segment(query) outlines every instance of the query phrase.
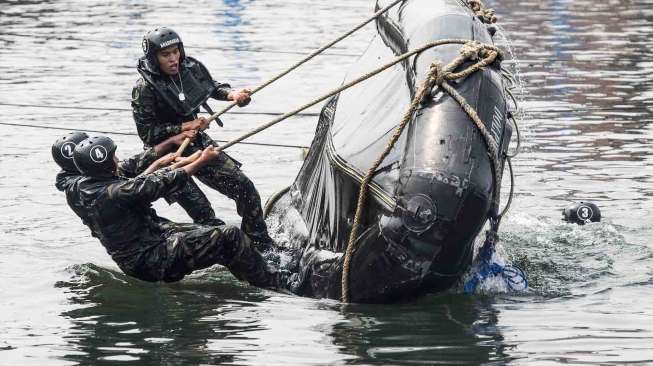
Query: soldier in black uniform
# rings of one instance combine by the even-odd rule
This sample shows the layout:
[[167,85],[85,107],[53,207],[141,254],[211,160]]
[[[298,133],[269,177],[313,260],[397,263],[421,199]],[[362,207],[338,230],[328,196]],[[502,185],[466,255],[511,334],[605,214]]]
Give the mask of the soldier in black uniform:
[[[210,226],[195,224],[178,224],[158,216],[151,206],[151,202],[184,187],[191,176],[216,160],[220,154],[211,147],[204,149],[196,160],[178,168],[167,168],[149,172],[156,168],[149,168],[135,178],[128,179],[117,175],[118,161],[115,156],[116,146],[109,137],[91,137],[76,145],[73,154],[74,164],[84,176],[66,188],[67,197],[71,205],[89,228],[94,236],[98,238],[122,271],[129,275],[145,281],[177,281],[193,271],[218,264],[228,267],[237,278],[246,280],[256,286],[278,288],[282,280],[280,272],[269,268],[261,256],[251,245],[250,239],[238,228],[226,225]],[[142,159],[128,163],[142,166]]]
[[[196,134],[195,131],[187,131],[181,134],[170,137],[162,142],[135,155],[118,163],[116,174],[126,178],[132,178],[142,173],[148,168],[154,170],[169,164],[176,157],[171,152],[179,146],[185,138],[194,138]],[[83,177],[75,165],[73,159],[73,153],[76,146],[89,137],[85,132],[76,131],[63,136],[56,140],[52,147],[52,157],[62,170],[56,176],[55,186],[58,190],[66,193],[68,205],[80,217],[79,208],[75,206],[75,200],[70,197],[69,193],[77,181]],[[211,224],[220,225],[225,224],[221,219],[213,218]]]
[[[197,60],[185,55],[183,44],[178,34],[168,28],[159,28],[145,34],[142,45],[145,56],[139,60],[137,69],[141,76],[132,92],[132,103],[133,115],[139,135],[147,147],[151,146],[172,135],[189,130],[197,130],[201,132],[186,150],[185,155],[218,144],[202,131],[209,127],[205,118],[196,116],[201,105],[210,112],[207,102],[208,98],[236,101],[241,107],[249,103],[251,92],[247,89],[232,91],[229,85],[215,82],[204,65]],[[236,202],[238,214],[242,217],[241,229],[251,238],[259,249],[266,250],[272,245],[262,213],[260,197],[253,183],[240,169],[240,164],[226,154],[221,153],[216,162],[198,171],[196,176],[200,181],[230,198]],[[208,212],[212,210],[207,200],[198,194],[199,188],[190,182],[191,186],[176,194],[176,200],[188,211],[191,207]]]

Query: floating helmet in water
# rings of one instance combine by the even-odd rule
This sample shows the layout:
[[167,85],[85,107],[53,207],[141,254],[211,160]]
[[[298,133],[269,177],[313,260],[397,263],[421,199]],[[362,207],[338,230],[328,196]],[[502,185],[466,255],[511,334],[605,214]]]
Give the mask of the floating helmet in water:
[[576,223],[582,225],[586,223],[593,222],[599,222],[601,219],[601,213],[597,205],[593,203],[589,202],[582,202],[574,203],[562,210],[563,219],[568,222]]

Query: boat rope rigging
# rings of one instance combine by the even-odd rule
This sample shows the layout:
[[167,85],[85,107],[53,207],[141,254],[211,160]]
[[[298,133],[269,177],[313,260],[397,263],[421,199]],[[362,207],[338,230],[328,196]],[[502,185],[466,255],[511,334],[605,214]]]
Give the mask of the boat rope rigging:
[[[132,112],[132,108],[106,107],[71,106],[63,105],[35,104],[0,102],[0,106],[23,107],[35,108],[54,109],[88,110],[103,111],[117,111]],[[283,114],[282,112],[260,111],[229,111],[228,114],[243,115],[267,115],[274,116]],[[316,112],[306,112],[298,114],[299,116],[315,117],[320,114]],[[200,114],[205,114],[208,112],[200,112]]]
[[496,23],[497,19],[494,9],[490,8],[486,8],[483,3],[479,0],[466,0],[467,5],[481,21],[485,23],[490,24]]
[[[19,127],[23,127],[54,130],[69,131],[80,131],[80,128],[73,128],[57,126],[38,125],[30,124],[25,124],[4,122],[0,122],[0,125]],[[309,146],[289,144],[266,143],[262,142],[240,142],[243,144],[247,145],[290,148],[297,148],[305,150],[309,149]],[[138,136],[137,134],[132,132],[108,131],[104,130],[95,130],[83,129],[84,132],[88,132],[109,135]],[[217,142],[228,142],[227,140],[223,140],[213,139]]]
[[[376,12],[370,17],[343,34],[311,53],[302,59],[250,91],[252,95],[276,81],[299,67],[308,61],[357,31],[386,12],[397,4],[405,0],[394,0],[389,4]],[[226,106],[221,110],[210,116],[207,120],[210,122],[216,119],[221,115],[225,113],[235,106],[237,102],[233,101]],[[177,156],[181,156],[183,152],[190,143],[190,139],[187,138],[182,144],[176,152]]]
[[[341,284],[341,302],[349,303],[349,276],[352,256],[355,250],[355,243],[369,184],[376,169],[396,142],[418,106],[435,85],[441,88],[453,98],[468,115],[480,132],[488,150],[492,168],[494,184],[490,213],[490,229],[487,233],[483,249],[494,251],[494,245],[498,239],[497,233],[502,215],[507,211],[508,206],[500,212],[501,167],[498,148],[475,109],[447,82],[464,78],[502,58],[502,52],[495,46],[462,39],[443,39],[434,41],[405,53],[377,68],[339,87],[236,138],[217,148],[218,152],[224,150],[264,130],[373,76],[427,49],[448,44],[461,44],[462,48],[458,57],[445,66],[439,61],[433,62],[429,74],[411,102],[409,109],[405,114],[383,152],[368,171],[361,184],[355,217],[345,254]],[[321,48],[252,91],[253,94],[295,69],[302,64],[377,17],[402,0],[397,0],[379,11],[365,22]],[[474,10],[477,0],[469,0],[468,3],[474,12],[485,22],[495,22],[496,18],[491,11]],[[233,102],[209,118],[209,122],[215,119],[237,104]],[[461,71],[453,71],[467,61],[477,61]],[[191,140],[187,138],[176,153],[180,156]],[[511,183],[514,182],[511,169]],[[511,184],[511,195],[513,191]]]
[[[499,49],[494,46],[472,41],[468,41],[463,44],[458,57],[445,66],[439,61],[433,62],[428,75],[416,93],[402,119],[396,127],[385,148],[369,169],[362,182],[359,193],[356,212],[345,253],[341,283],[341,299],[343,303],[348,303],[350,298],[349,291],[349,281],[351,262],[354,253],[363,210],[367,194],[367,189],[377,169],[398,140],[406,126],[411,120],[415,112],[424,99],[431,94],[432,89],[437,86],[445,91],[455,100],[471,119],[481,134],[488,150],[493,169],[494,186],[491,212],[498,214],[501,183],[501,170],[498,147],[474,108],[447,81],[463,79],[500,59],[501,53]],[[465,62],[479,60],[460,72],[453,72]],[[454,43],[456,42],[445,42],[439,45]]]

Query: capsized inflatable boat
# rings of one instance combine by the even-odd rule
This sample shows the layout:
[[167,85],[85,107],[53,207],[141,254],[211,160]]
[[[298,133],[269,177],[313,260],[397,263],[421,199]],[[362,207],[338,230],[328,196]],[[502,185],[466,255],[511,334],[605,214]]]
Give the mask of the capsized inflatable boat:
[[[492,195],[495,189],[491,155],[476,125],[451,96],[436,86],[421,104],[395,145],[374,173],[349,269],[349,296],[351,302],[393,302],[452,287],[471,265],[475,239],[490,216]],[[341,299],[344,254],[353,223],[359,189],[364,175],[383,150],[434,61],[448,63],[459,55],[460,44],[450,44],[429,49],[334,97],[322,109],[312,146],[292,186],[269,200],[266,210],[275,227],[290,238],[285,249],[294,251],[300,258],[298,265],[290,269],[298,274],[291,291],[303,296]],[[377,33],[368,48],[348,73],[345,82],[368,71],[405,52],[439,39],[463,39],[493,44],[491,25],[471,10],[468,3],[454,0],[408,0],[376,19]],[[463,79],[449,82],[476,111],[498,149],[495,159],[500,165],[497,171],[502,171],[512,131],[507,119],[508,109],[506,85],[499,60]],[[379,9],[386,4],[379,0],[376,5]]]

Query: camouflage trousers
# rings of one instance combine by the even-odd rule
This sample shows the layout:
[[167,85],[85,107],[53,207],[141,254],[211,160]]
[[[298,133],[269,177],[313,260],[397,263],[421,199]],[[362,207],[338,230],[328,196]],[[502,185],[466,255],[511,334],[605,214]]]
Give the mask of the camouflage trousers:
[[183,188],[165,197],[166,201],[170,204],[177,203],[185,210],[194,223],[199,224],[216,226],[217,225],[222,225],[225,223],[220,219],[216,218],[215,213],[208,199],[199,187],[195,181],[191,178]]
[[[118,263],[124,272],[139,279],[152,282],[157,281],[173,282],[178,281],[195,270],[203,269],[218,264],[227,267],[236,278],[246,281],[255,286],[262,287],[276,287],[279,283],[279,275],[275,268],[270,268],[259,252],[252,246],[249,238],[239,229],[231,225],[211,226],[183,223],[166,222],[160,225],[162,232],[160,241],[139,253],[138,258],[130,263]],[[143,243],[134,243],[135,246]]]
[[[266,249],[271,242],[263,216],[260,196],[253,183],[240,169],[237,163],[227,155],[222,153],[214,164],[204,167],[194,175],[203,183],[235,201],[238,214],[242,217],[241,228],[257,245],[262,245],[262,249]],[[196,223],[214,225],[223,223],[215,218],[215,214],[207,198],[193,180],[182,190],[178,191],[167,200],[176,202],[181,205]]]

